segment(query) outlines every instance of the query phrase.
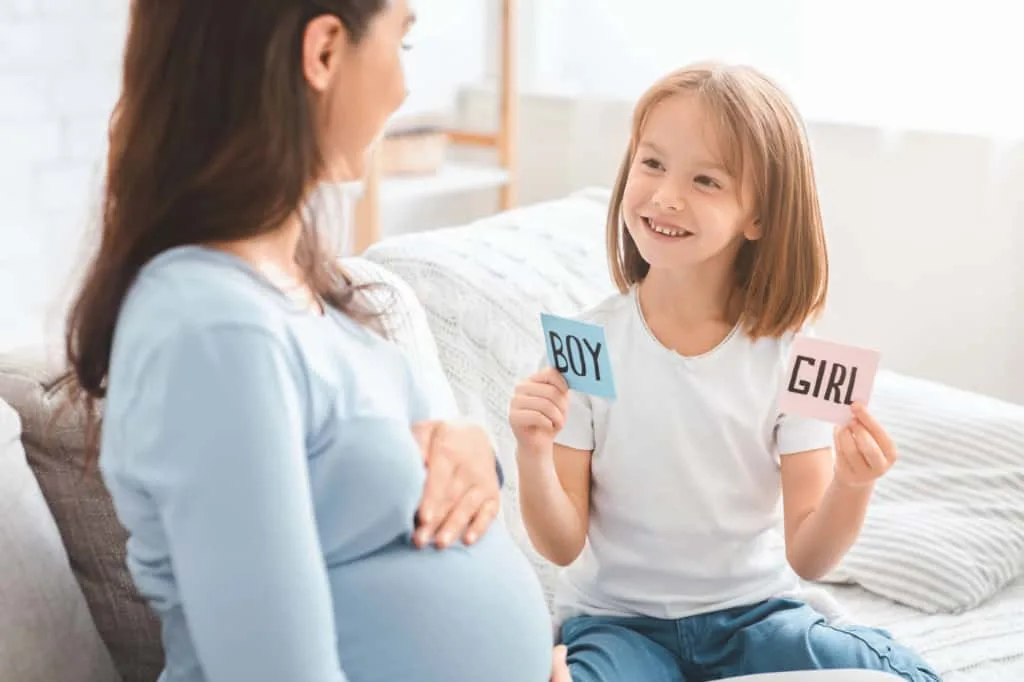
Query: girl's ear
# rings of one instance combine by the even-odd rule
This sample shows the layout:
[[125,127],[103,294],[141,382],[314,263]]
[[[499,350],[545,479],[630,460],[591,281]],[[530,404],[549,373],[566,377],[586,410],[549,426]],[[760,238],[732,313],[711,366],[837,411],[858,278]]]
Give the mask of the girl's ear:
[[762,222],[760,218],[754,218],[748,225],[744,231],[744,237],[750,241],[755,241],[761,239],[763,235]]

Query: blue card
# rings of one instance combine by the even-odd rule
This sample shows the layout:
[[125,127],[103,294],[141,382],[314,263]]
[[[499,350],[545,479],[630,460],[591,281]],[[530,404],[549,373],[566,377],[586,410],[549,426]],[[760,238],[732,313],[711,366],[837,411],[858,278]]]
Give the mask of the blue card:
[[553,315],[542,313],[541,318],[549,364],[561,372],[566,379],[570,389],[611,400],[615,400],[616,394],[611,365],[603,327]]

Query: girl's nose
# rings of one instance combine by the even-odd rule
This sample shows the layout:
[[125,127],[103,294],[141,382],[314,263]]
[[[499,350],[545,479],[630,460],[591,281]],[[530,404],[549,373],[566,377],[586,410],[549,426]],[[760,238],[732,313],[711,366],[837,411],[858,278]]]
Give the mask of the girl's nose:
[[670,187],[662,186],[655,193],[653,197],[653,202],[659,210],[670,212],[678,212],[683,209],[684,203],[681,196]]

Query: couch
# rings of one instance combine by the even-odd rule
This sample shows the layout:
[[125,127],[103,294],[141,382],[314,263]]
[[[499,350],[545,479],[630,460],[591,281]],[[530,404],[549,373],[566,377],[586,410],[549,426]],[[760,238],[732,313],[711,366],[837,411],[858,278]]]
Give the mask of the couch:
[[[904,457],[878,491],[864,534],[841,567],[819,585],[820,604],[835,619],[851,618],[888,628],[924,654],[950,682],[1024,679],[1024,407],[883,370],[876,382],[873,409],[897,440]],[[81,470],[82,415],[66,409],[64,390],[54,382],[62,364],[52,348],[37,348],[0,356],[0,632],[0,682],[152,682],[160,671],[162,652],[157,622],[133,588],[124,566],[124,536],[101,483]],[[432,372],[464,412],[485,422],[493,434],[507,475],[503,518],[535,566],[550,596],[557,571],[532,551],[519,518],[511,435],[504,418],[513,383],[534,369],[543,352],[538,313],[572,314],[612,291],[604,259],[602,233],[608,192],[598,189],[575,193],[560,200],[513,210],[469,224],[385,240],[345,264],[359,278],[391,283],[388,324],[424,372]]]

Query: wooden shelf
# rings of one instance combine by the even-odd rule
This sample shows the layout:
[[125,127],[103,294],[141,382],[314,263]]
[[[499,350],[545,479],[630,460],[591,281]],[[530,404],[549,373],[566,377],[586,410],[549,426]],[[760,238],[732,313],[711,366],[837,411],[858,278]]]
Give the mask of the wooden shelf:
[[361,253],[381,237],[381,205],[493,188],[498,191],[497,210],[509,210],[517,201],[518,93],[517,44],[518,40],[518,0],[501,0],[499,104],[499,119],[496,132],[448,130],[449,144],[496,150],[498,163],[488,165],[446,161],[434,175],[384,176],[381,169],[380,156],[376,149],[371,150],[362,192],[355,210],[355,228],[352,247],[355,254]]

